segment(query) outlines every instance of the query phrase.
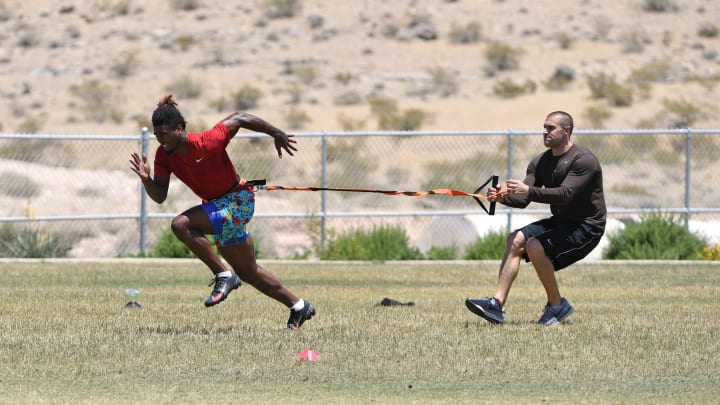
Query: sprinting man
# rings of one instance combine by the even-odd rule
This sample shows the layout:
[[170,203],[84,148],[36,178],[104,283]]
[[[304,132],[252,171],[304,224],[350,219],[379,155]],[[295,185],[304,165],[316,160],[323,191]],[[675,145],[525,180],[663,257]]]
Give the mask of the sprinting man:
[[489,202],[498,202],[511,207],[524,208],[531,202],[550,204],[552,216],[530,224],[509,234],[500,267],[498,284],[494,296],[481,299],[466,299],[465,304],[469,310],[492,323],[503,324],[506,318],[505,307],[510,289],[519,271],[521,257],[532,263],[547,295],[547,303],[538,324],[551,325],[564,321],[574,310],[570,303],[560,294],[555,272],[585,258],[598,244],[605,230],[606,216],[601,166],[595,155],[587,148],[574,144],[570,138],[574,127],[572,116],[562,111],[554,111],[547,116],[544,123],[543,142],[549,149],[532,159],[527,168],[526,178],[522,181],[513,179],[507,180],[506,184],[489,190],[487,197]]
[[[247,223],[253,218],[255,198],[252,186],[239,176],[226,151],[226,147],[240,128],[266,133],[273,138],[278,155],[281,159],[283,150],[293,157],[293,151],[297,151],[293,137],[260,118],[248,113],[238,112],[231,114],[210,129],[200,133],[186,133],[186,122],[171,94],[161,99],[152,115],[153,130],[160,144],[157,149],[154,162],[155,177],[151,177],[151,171],[146,155],[131,154],[130,167],[140,178],[147,194],[157,203],[163,203],[167,196],[171,173],[175,175],[203,200],[202,204],[192,207],[172,219],[171,230],[214,274],[214,288],[204,304],[208,307],[216,305],[225,300],[230,293],[241,285],[241,280],[251,285],[264,294],[280,302],[290,308],[290,316],[287,322],[287,329],[297,329],[307,320],[317,313],[311,303],[298,297],[284,287],[274,275],[257,264],[252,239],[246,229]],[[207,239],[208,233],[213,236],[219,252],[232,268],[228,270]]]

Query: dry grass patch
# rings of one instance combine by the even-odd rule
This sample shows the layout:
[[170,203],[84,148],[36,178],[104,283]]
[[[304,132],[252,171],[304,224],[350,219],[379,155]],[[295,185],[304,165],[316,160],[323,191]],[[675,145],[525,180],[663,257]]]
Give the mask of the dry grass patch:
[[[464,309],[463,298],[493,292],[498,262],[366,263],[275,262],[267,264],[291,289],[313,301],[319,314],[298,332],[282,331],[287,310],[245,285],[214,309],[203,308],[208,272],[194,260],[169,262],[129,260],[117,263],[3,262],[0,279],[4,327],[0,333],[0,373],[3,387],[0,402],[219,402],[250,403],[286,402],[353,403],[469,403],[562,401],[604,403],[613,402],[712,403],[720,393],[720,346],[715,338],[720,332],[715,316],[720,309],[720,267],[714,263],[621,263],[581,264],[558,275],[563,289],[575,306],[577,312],[563,326],[547,328],[536,325],[545,297],[530,266],[524,265],[508,306],[509,323],[501,327],[488,324]],[[124,288],[140,288],[141,310],[125,310]],[[296,362],[294,356],[304,349],[315,349],[323,358],[318,362]],[[379,307],[383,296],[417,303],[411,307]]]

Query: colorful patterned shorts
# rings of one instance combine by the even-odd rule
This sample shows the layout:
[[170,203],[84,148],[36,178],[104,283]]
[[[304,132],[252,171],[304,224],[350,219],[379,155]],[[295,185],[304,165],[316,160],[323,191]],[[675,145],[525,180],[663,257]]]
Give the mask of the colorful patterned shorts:
[[246,226],[252,218],[254,213],[255,193],[249,188],[238,191],[229,193],[215,200],[201,204],[209,218],[212,225],[212,232],[217,246],[230,246],[239,244],[245,241],[249,236]]

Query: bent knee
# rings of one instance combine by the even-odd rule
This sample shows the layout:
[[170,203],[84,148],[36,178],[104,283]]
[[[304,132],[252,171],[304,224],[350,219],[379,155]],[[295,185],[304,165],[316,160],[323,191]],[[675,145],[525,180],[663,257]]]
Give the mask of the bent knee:
[[520,254],[524,252],[525,248],[526,242],[524,234],[520,231],[514,231],[508,235],[506,243],[508,248],[512,251]]
[[189,218],[183,215],[175,216],[171,222],[171,229],[175,235],[179,237],[187,233],[189,224]]
[[541,242],[536,238],[532,237],[532,238],[528,239],[526,243],[526,249],[527,253],[529,256],[533,256],[537,254],[545,254],[545,251],[543,246]]

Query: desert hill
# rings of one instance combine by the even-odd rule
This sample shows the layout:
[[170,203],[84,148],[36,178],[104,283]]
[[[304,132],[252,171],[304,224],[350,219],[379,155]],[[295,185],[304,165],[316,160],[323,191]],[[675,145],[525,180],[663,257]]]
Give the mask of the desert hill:
[[[666,100],[686,102],[698,110],[690,124],[695,127],[717,127],[720,35],[716,32],[720,3],[710,0],[637,0],[618,2],[594,0],[543,0],[528,2],[493,0],[410,0],[402,1],[262,0],[223,2],[203,0],[161,0],[150,2],[131,0],[73,1],[39,0],[29,2],[6,0],[0,2],[0,122],[3,132],[26,132],[88,134],[135,134],[147,121],[161,94],[174,92],[186,117],[197,126],[210,125],[240,106],[294,131],[379,129],[367,99],[373,95],[394,101],[399,111],[419,109],[427,116],[420,129],[473,129],[538,128],[545,111],[564,108],[575,115],[579,129],[595,126],[585,117],[588,106],[608,113],[600,122],[605,128],[664,127],[679,123],[665,104]],[[629,106],[613,106],[613,100],[593,98],[587,79],[603,73],[634,93]],[[500,44],[512,61],[488,61],[487,51]],[[552,91],[547,84],[558,70],[572,77]],[[493,89],[504,83],[506,93],[526,87],[527,93],[506,99]],[[241,104],[248,101],[247,90],[261,93],[254,104]],[[647,81],[637,84],[642,73]]]

